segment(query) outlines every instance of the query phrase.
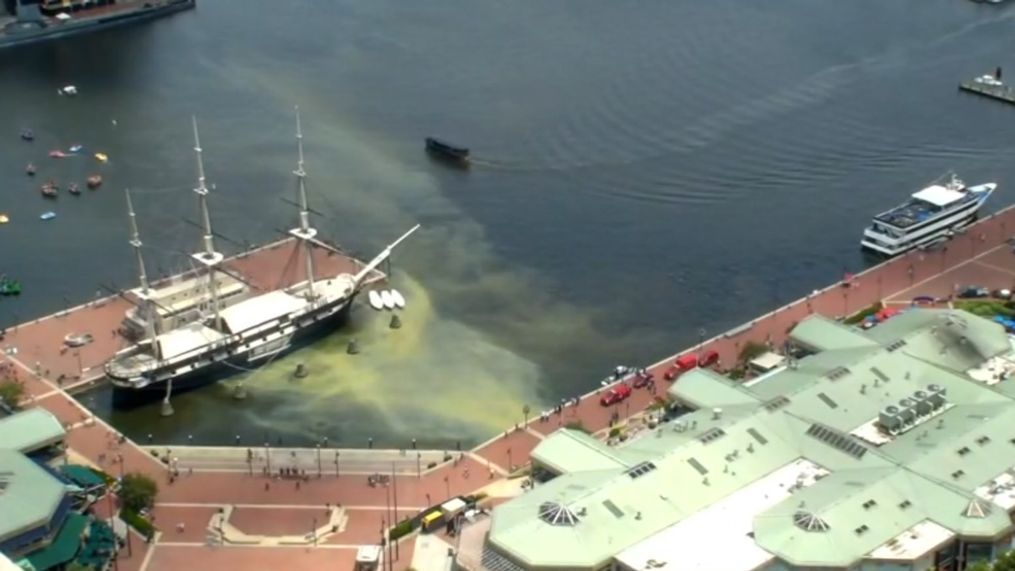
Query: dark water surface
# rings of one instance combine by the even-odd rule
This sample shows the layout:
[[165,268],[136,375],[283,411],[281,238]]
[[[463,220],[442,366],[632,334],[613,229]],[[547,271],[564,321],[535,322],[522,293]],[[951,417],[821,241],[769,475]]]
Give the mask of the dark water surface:
[[[418,220],[425,229],[395,255],[396,284],[410,299],[403,330],[389,331],[383,318],[362,306],[349,329],[253,375],[249,400],[233,401],[227,383],[175,398],[176,416],[160,419],[156,406],[112,414],[104,390],[84,397],[87,404],[136,437],[230,443],[235,435],[363,445],[370,436],[378,444],[475,442],[520,419],[523,404],[538,407],[589,389],[617,362],[648,363],[696,341],[701,327],[711,335],[864,266],[857,239],[871,216],[953,168],[971,184],[993,180],[1003,185],[990,210],[1010,203],[1015,108],[957,93],[957,82],[1007,64],[1015,71],[1012,9],[948,0],[619,2],[509,3],[482,0],[415,3],[351,0],[333,2],[203,1],[197,10],[150,24],[0,53],[0,209],[14,219],[0,230],[0,271],[21,279],[28,290],[19,300],[0,299],[0,324],[7,325],[87,300],[104,284],[128,288],[136,275],[128,246],[122,189],[132,187],[151,267],[167,272],[189,267],[182,253],[197,247],[189,117],[200,120],[216,229],[237,244],[265,242],[293,222],[294,211],[278,198],[292,196],[293,104],[303,109],[311,186],[322,232],[367,257]],[[21,171],[29,160],[40,166],[40,177],[67,182],[101,170],[108,183],[94,194],[47,203]],[[472,146],[477,163],[469,172],[450,170],[429,161],[421,148],[427,134]],[[47,150],[76,143],[112,156],[103,168],[89,159],[48,160]],[[297,384],[287,379],[296,362],[307,362],[313,375]],[[349,358],[343,349],[350,335],[359,338],[365,353]],[[58,97],[55,89],[70,82],[79,86],[77,98]],[[34,145],[17,140],[23,125],[37,131]],[[52,207],[59,218],[44,224],[36,217]]]

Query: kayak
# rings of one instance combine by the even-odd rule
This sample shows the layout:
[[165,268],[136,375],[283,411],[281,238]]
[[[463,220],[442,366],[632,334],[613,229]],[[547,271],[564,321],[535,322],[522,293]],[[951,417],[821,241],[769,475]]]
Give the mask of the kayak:
[[71,156],[61,150],[53,150],[49,152],[49,156],[53,158],[65,158],[69,156]]
[[104,163],[108,161],[108,155],[107,155],[103,153],[95,153],[94,157],[99,161]]

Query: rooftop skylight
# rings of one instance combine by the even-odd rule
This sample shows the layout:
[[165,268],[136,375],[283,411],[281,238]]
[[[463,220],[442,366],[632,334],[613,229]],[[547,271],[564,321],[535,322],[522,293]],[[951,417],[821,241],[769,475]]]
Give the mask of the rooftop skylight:
[[794,524],[805,531],[812,532],[824,532],[830,529],[829,525],[819,517],[811,512],[804,510],[799,510],[793,515]]
[[575,526],[579,521],[578,516],[566,506],[557,502],[545,502],[540,506],[539,515],[540,519],[552,525],[559,526]]

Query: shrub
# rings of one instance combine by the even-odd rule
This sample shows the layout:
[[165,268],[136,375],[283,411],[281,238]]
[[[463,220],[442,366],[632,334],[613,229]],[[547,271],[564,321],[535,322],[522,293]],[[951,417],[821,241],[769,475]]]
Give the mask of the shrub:
[[12,409],[17,409],[21,402],[25,392],[25,388],[23,382],[8,378],[0,381],[0,399]]
[[414,525],[412,519],[407,519],[390,528],[389,533],[389,540],[395,541],[411,533],[414,529]]
[[145,475],[138,473],[128,473],[122,478],[120,489],[118,494],[121,500],[123,507],[133,512],[139,512],[144,509],[152,506],[158,490],[157,485],[152,479]]
[[151,537],[155,531],[154,525],[148,520],[135,511],[128,509],[125,505],[120,512],[120,518],[127,524],[146,537]]
[[614,427],[609,430],[608,437],[612,439],[613,438],[619,437],[622,433],[622,429],[619,427]]

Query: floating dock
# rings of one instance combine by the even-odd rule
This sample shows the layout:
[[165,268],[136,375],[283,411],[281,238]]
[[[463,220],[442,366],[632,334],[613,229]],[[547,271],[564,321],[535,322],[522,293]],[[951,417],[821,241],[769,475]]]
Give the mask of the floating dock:
[[984,96],[993,99],[1015,104],[1015,88],[1003,84],[997,85],[987,84],[973,80],[962,82],[959,86],[960,90]]

